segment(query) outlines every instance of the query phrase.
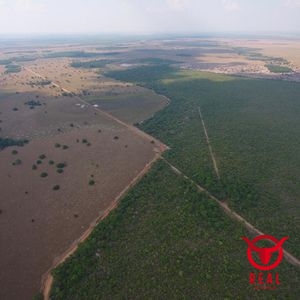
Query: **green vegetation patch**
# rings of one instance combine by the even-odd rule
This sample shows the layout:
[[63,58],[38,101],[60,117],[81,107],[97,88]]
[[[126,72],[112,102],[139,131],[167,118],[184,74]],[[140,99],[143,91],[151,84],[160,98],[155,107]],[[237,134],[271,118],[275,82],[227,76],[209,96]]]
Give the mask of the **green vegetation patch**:
[[8,147],[17,146],[21,147],[28,143],[29,141],[27,139],[17,140],[12,139],[8,138],[1,138],[0,136],[0,151]]
[[76,253],[53,272],[54,282],[51,292],[51,299],[135,299],[246,299],[297,298],[297,278],[299,271],[284,261],[277,270],[280,274],[283,283],[277,291],[266,291],[256,292],[248,283],[249,272],[253,271],[246,258],[246,244],[240,237],[247,234],[240,225],[232,221],[220,209],[217,204],[198,192],[194,186],[173,172],[164,162],[160,161],[120,203],[119,207],[97,226],[87,241],[80,245]]
[[31,107],[40,106],[42,105],[40,101],[39,100],[35,101],[37,100],[29,100],[31,101],[27,101],[23,104],[26,105],[27,105]]
[[115,61],[111,60],[106,60],[102,59],[104,60],[97,60],[81,62],[82,61],[76,61],[71,63],[71,67],[78,68],[86,68],[90,69],[97,68],[102,68],[106,66],[106,65],[111,63]]
[[122,71],[111,71],[106,73],[106,76],[115,78],[122,81],[130,81],[135,82],[141,85],[149,84],[158,80],[164,79],[169,77],[170,73],[174,72],[175,70],[174,68],[166,64],[162,64],[164,65],[147,66],[143,66],[136,68],[132,68]]
[[0,60],[0,65],[7,65],[11,63],[12,61],[8,59],[3,59],[5,60]]
[[11,64],[6,65],[5,68],[6,69],[5,72],[6,74],[11,73],[17,73],[21,71],[22,70],[21,66],[14,64],[11,63]]
[[94,52],[76,51],[64,51],[62,52],[55,52],[49,53],[45,55],[45,58],[58,58],[62,57],[75,58],[86,58],[99,56],[99,53]]
[[293,71],[292,69],[286,66],[277,65],[273,64],[267,64],[266,66],[270,72],[275,73],[288,73]]
[[[299,176],[300,156],[298,155],[300,142],[300,106],[299,102],[300,84],[294,82],[246,79],[209,73],[172,70],[165,66],[160,76],[155,67],[141,68],[109,73],[114,78],[129,82],[136,82],[170,98],[171,102],[169,106],[141,125],[141,129],[156,137],[172,148],[164,156],[185,173],[206,188],[220,199],[226,199],[232,207],[262,231],[279,237],[291,236],[285,247],[295,255],[300,257],[300,218],[300,208],[298,198],[300,191]],[[200,106],[220,171],[221,181],[216,177],[198,111]]]

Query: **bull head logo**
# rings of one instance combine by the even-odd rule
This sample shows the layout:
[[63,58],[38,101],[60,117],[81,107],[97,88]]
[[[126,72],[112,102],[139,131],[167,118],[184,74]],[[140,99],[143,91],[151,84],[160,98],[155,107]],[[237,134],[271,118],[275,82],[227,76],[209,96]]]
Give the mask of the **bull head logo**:
[[[273,236],[267,235],[262,235],[253,239],[252,241],[246,237],[242,237],[245,242],[247,243],[248,247],[247,254],[249,262],[255,267],[261,270],[269,270],[274,268],[278,266],[282,259],[283,255],[283,251],[282,246],[284,242],[288,239],[288,237],[284,237],[279,241],[275,238]],[[262,264],[265,265],[269,264],[270,261],[273,253],[277,251],[279,251],[279,255],[277,260],[272,264],[269,266],[262,266],[256,263],[253,258],[252,255],[251,251],[253,251],[257,253]],[[275,246],[274,246],[270,248],[261,248],[256,246],[255,243],[261,239],[265,239],[270,240],[275,243]]]

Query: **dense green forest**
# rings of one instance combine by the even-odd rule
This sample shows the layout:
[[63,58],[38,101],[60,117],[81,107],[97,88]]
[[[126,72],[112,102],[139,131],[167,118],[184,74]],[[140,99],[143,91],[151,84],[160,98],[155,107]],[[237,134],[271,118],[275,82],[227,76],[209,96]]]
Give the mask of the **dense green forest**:
[[159,161],[134,189],[130,191],[117,208],[102,222],[98,225],[86,242],[81,245],[74,255],[54,271],[54,283],[51,293],[51,299],[157,299],[274,299],[292,299],[297,297],[299,290],[297,283],[298,270],[284,262],[277,270],[281,275],[282,284],[277,291],[256,292],[248,282],[248,277],[251,269],[245,256],[246,247],[240,236],[247,234],[241,225],[230,220],[217,205],[200,192],[189,182],[174,173],[165,162]]
[[75,68],[102,68],[106,66],[108,64],[113,62],[113,60],[107,60],[103,59],[101,60],[85,61],[86,62],[79,61],[75,61],[71,63],[71,66]]
[[58,58],[62,57],[77,58],[89,58],[94,57],[99,55],[98,53],[94,52],[76,51],[63,51],[61,52],[52,52],[44,55],[45,58]]
[[[295,256],[300,256],[300,221],[299,217],[300,205],[298,198],[300,191],[299,177],[300,163],[299,149],[300,145],[300,105],[299,101],[300,83],[268,80],[245,79],[218,74],[190,71],[178,71],[166,65],[158,67],[150,66],[111,72],[107,75],[123,81],[129,81],[154,89],[157,93],[165,95],[172,100],[170,106],[159,112],[152,118],[142,124],[141,129],[157,137],[170,146],[171,150],[165,155],[172,163],[221,199],[226,199],[234,209],[263,231],[279,237],[289,235],[290,239],[286,246]],[[197,107],[201,108],[221,174],[220,182],[214,173]]]

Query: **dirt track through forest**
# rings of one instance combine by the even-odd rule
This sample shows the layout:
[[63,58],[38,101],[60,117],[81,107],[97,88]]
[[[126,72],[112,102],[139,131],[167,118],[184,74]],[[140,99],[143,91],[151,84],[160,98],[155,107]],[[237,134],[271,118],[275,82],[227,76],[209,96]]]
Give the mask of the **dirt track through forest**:
[[200,107],[198,107],[199,116],[201,120],[204,131],[210,154],[213,164],[214,169],[216,174],[218,178],[219,179],[220,179],[220,175],[215,156],[213,152],[209,137],[206,127],[203,117]]
[[[209,192],[194,181],[177,168],[172,165],[169,161],[162,157],[162,158],[170,167],[173,171],[175,173],[183,177],[197,187],[198,191],[202,193],[205,193],[208,197],[216,202],[225,212],[227,214],[234,220],[235,220],[243,224],[246,229],[255,235],[264,235],[264,233],[259,230],[254,226],[251,224],[244,218],[228,207],[227,203],[222,201],[218,199]],[[287,251],[283,249],[285,259],[291,264],[295,266],[300,267],[300,262],[297,258]]]

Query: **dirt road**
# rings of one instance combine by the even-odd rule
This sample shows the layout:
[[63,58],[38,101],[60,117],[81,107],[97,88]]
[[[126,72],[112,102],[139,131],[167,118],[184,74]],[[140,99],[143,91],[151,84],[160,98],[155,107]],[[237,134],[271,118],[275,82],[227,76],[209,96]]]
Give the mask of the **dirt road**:
[[209,137],[204,120],[202,114],[200,107],[198,107],[199,116],[201,120],[204,131],[210,154],[213,164],[214,169],[216,174],[218,178],[219,179],[220,179],[220,175],[215,156],[213,152]]
[[[162,158],[170,167],[176,174],[181,176],[188,180],[189,181],[194,185],[196,186],[199,192],[204,193],[211,199],[215,201],[232,219],[242,223],[247,230],[257,236],[258,235],[262,235],[266,234],[264,233],[251,224],[244,218],[228,207],[227,203],[220,200],[215,197],[208,191],[204,188],[199,185],[194,181],[177,168],[164,158]],[[297,258],[287,251],[283,249],[285,259],[291,264],[295,266],[300,267],[300,262]]]

